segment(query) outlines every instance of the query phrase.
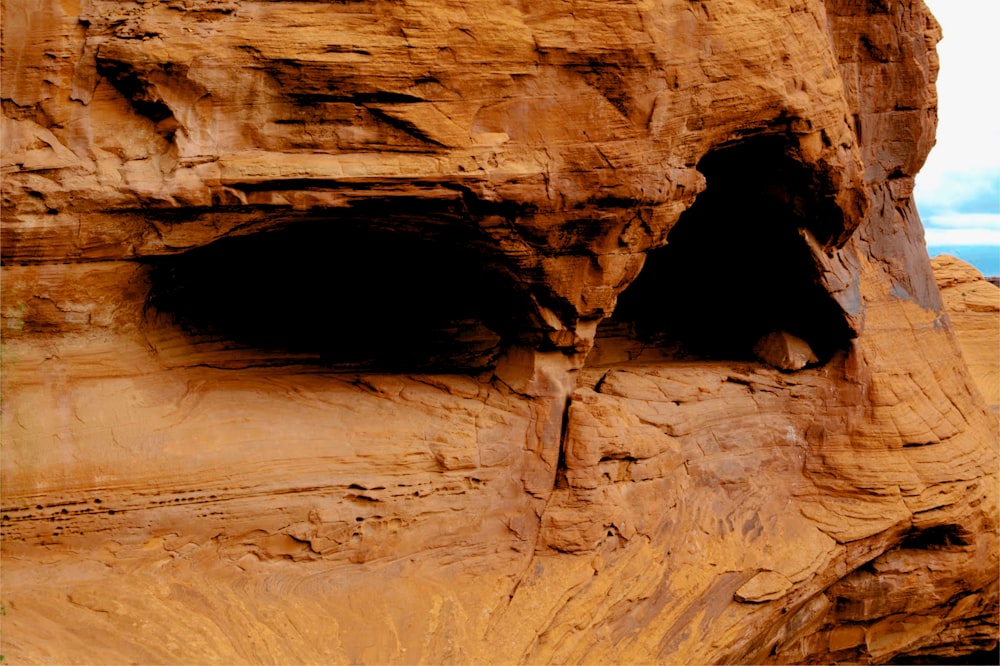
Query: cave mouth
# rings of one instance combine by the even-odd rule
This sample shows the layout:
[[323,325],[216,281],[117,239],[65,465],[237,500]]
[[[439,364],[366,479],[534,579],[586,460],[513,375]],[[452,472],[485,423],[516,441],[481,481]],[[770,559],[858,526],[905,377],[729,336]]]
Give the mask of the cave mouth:
[[474,236],[449,224],[402,227],[362,220],[327,219],[294,222],[278,230],[225,238],[182,254],[148,259],[150,288],[147,300],[147,321],[156,327],[166,321],[202,347],[199,357],[211,362],[213,348],[221,354],[244,349],[269,364],[308,363],[335,369],[398,372],[479,372],[493,366],[516,315],[516,290]]
[[812,171],[796,158],[785,137],[765,135],[709,152],[698,165],[708,185],[672,229],[665,246],[649,252],[641,274],[619,297],[615,313],[598,329],[598,339],[624,334],[676,357],[727,360],[753,360],[755,343],[772,331],[784,331],[807,341],[822,364],[846,346],[854,334],[841,308],[822,285],[815,259],[800,230],[806,229],[817,236],[826,236],[841,220],[832,198],[824,195]]

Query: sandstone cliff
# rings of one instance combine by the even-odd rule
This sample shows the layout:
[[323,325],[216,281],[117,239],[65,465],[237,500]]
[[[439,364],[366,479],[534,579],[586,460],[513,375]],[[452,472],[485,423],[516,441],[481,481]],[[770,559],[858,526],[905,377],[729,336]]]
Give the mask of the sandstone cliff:
[[948,255],[940,255],[932,259],[932,265],[948,313],[965,360],[972,376],[991,409],[995,412],[1000,411],[1000,288],[985,279],[973,265]]
[[[925,252],[911,184],[935,136],[938,26],[919,0],[428,1],[2,0],[3,654],[13,663],[875,662],[956,656],[997,644],[997,422],[965,366]],[[762,362],[752,351],[773,333],[792,362]]]

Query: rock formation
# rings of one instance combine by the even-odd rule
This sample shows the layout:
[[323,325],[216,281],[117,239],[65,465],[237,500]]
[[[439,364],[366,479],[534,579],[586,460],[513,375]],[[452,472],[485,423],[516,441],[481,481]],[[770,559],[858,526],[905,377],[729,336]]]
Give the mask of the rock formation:
[[[997,425],[961,356],[925,251],[911,184],[935,137],[938,26],[920,0],[530,1],[3,0],[3,158],[2,653],[13,663],[556,663],[875,662],[952,657],[995,646],[997,635]],[[752,349],[774,331],[803,341],[816,359],[796,370],[761,363]]]
[[972,376],[986,401],[993,411],[1000,411],[1000,288],[985,279],[973,265],[948,255],[940,255],[932,259],[932,267],[964,358]]

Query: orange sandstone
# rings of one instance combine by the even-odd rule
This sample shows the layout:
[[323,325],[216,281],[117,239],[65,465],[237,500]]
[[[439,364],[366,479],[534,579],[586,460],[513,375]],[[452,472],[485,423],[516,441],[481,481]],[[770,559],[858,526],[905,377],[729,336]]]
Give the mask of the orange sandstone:
[[[571,2],[155,0],[148,2],[2,0],[3,100],[2,652],[11,663],[722,663],[847,663],[953,657],[997,645],[997,420],[975,383],[986,357],[959,350],[966,313],[981,301],[936,285],[912,197],[913,178],[934,141],[938,26],[920,0],[787,0]],[[806,363],[780,369],[758,359],[753,348],[774,331],[807,345]]]

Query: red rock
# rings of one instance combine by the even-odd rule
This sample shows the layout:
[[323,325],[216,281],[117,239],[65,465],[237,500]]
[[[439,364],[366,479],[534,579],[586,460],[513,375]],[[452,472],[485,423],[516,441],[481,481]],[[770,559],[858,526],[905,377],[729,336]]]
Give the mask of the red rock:
[[806,341],[785,331],[775,331],[761,338],[754,347],[753,352],[763,361],[779,369],[790,371],[799,370],[811,363],[817,363],[819,360]]
[[941,255],[932,259],[933,269],[962,353],[977,387],[994,411],[1000,410],[1000,289],[986,280],[976,268],[967,263],[947,255]]
[[[938,26],[919,0],[509,3],[429,2],[302,3],[199,0],[125,3],[3,0],[2,416],[3,654],[12,663],[446,663],[826,663],[951,658],[997,645],[997,420],[976,381],[989,361],[970,349],[961,327],[974,321],[979,350],[994,312],[980,285],[945,270],[940,292],[924,247],[911,184],[935,137]],[[817,360],[790,373],[755,360],[753,345],[775,329],[802,337]]]

